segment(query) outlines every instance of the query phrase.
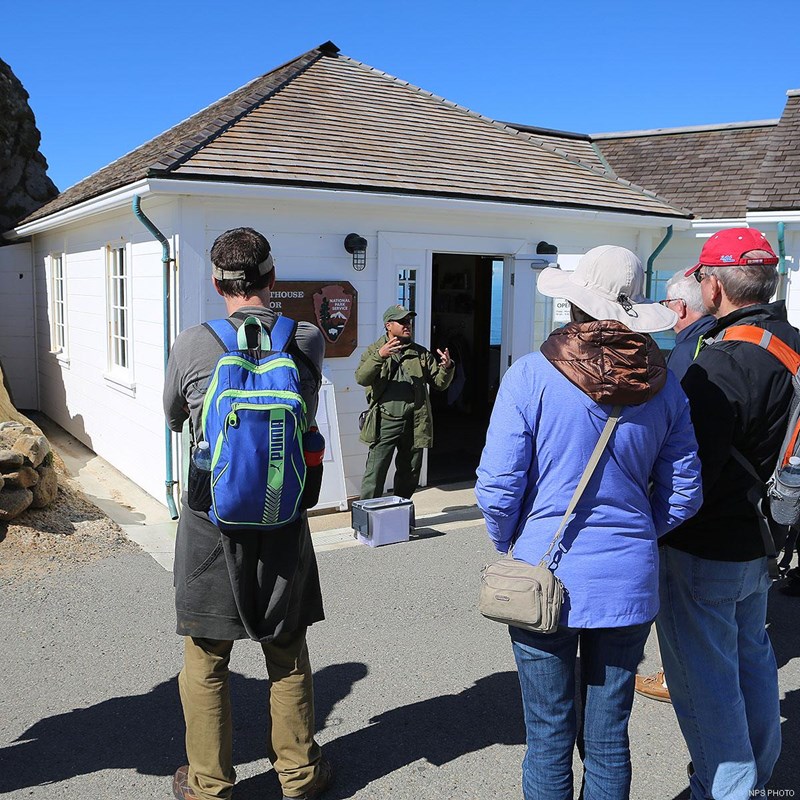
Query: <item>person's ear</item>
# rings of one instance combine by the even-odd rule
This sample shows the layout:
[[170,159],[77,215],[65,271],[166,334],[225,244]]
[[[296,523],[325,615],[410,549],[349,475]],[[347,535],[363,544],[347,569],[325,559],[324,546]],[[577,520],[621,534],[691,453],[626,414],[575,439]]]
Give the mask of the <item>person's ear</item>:
[[274,267],[269,276],[267,288],[272,292],[276,279],[275,269]]
[[223,296],[223,293],[220,287],[219,282],[216,278],[212,276],[212,282],[217,293],[221,296]]

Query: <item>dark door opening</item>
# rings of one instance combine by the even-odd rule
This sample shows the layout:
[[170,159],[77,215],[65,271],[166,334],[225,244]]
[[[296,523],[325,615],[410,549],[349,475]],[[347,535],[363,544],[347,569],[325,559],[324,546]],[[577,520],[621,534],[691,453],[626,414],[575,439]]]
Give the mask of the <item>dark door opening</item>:
[[448,391],[431,393],[434,422],[434,444],[429,452],[428,467],[428,485],[473,480],[485,439],[489,418],[499,384],[502,313],[503,257],[448,254],[433,254],[432,269],[431,351],[448,347],[456,365],[456,373]]

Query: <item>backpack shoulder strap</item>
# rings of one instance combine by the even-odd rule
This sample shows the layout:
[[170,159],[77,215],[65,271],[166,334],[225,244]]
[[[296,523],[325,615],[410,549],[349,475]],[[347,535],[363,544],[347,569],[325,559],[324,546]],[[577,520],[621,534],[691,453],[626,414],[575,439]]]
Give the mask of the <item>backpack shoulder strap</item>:
[[752,343],[766,350],[784,365],[792,375],[796,374],[800,368],[800,355],[771,332],[765,329],[750,325],[736,325],[723,330],[721,337],[716,341],[740,341]]
[[237,328],[228,318],[211,320],[203,323],[203,327],[207,328],[225,351],[229,352],[238,350],[237,335]]
[[270,333],[272,350],[278,352],[286,352],[289,343],[293,340],[297,326],[295,321],[283,315],[277,317]]

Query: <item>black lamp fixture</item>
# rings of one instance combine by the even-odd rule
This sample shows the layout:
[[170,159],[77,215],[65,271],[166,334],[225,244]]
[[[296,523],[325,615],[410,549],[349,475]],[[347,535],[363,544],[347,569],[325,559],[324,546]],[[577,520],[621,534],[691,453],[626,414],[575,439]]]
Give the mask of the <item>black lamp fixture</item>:
[[353,256],[353,268],[357,271],[361,271],[365,269],[366,265],[366,260],[367,240],[363,237],[356,233],[349,233],[344,240],[344,249]]
[[545,241],[540,241],[537,245],[536,252],[537,254],[546,255],[558,255],[558,246],[550,244]]

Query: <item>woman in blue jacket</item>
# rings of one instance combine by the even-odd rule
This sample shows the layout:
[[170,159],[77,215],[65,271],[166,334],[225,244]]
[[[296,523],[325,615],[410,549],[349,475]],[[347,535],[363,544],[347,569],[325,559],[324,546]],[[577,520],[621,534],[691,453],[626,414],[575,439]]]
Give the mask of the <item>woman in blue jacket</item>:
[[[573,322],[553,332],[540,350],[517,361],[505,374],[496,400],[478,472],[476,493],[489,535],[498,551],[537,565],[548,548],[613,406],[623,405],[621,417],[595,471],[548,564],[566,587],[558,631],[547,635],[509,627],[522,690],[528,746],[522,769],[525,800],[563,800],[573,797],[572,753],[580,727],[579,751],[584,762],[584,800],[628,798],[631,772],[627,727],[633,699],[635,675],[658,604],[658,538],[698,511],[702,501],[699,460],[686,397],[649,333],[670,329],[675,323],[675,313],[643,298],[644,274],[640,260],[626,248],[605,245],[586,252],[573,274],[549,267],[540,274],[537,287],[543,295],[570,300]],[[583,720],[579,727],[575,702],[575,667],[579,644]]]

